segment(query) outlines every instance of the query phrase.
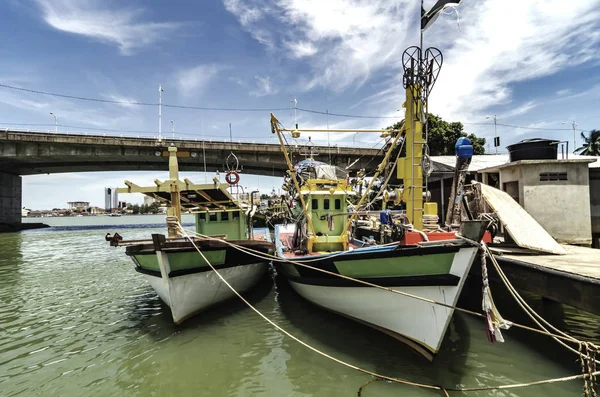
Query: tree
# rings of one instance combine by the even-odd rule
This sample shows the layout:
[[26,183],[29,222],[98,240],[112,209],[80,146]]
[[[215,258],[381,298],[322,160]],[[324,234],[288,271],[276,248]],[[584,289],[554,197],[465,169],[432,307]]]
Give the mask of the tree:
[[136,205],[133,205],[131,209],[132,209],[132,213],[135,214],[139,214],[140,210],[140,206],[138,204],[134,204]]
[[577,154],[595,156],[600,156],[600,130],[594,130],[596,129],[590,131],[587,137],[582,131],[581,136],[584,142],[583,145],[575,150],[575,153],[580,152]]
[[160,203],[156,201],[157,202],[152,202],[148,207],[148,212],[154,214],[158,213],[158,208],[160,207]]
[[[485,150],[484,146],[486,142],[485,138],[479,138],[473,134],[467,134],[464,130],[462,122],[447,122],[436,115],[428,114],[428,121],[427,125],[429,150],[431,156],[444,155],[454,155],[456,141],[461,137],[466,137],[470,139],[472,143],[475,155],[485,154]],[[398,122],[386,129],[397,129],[401,128],[402,122]]]

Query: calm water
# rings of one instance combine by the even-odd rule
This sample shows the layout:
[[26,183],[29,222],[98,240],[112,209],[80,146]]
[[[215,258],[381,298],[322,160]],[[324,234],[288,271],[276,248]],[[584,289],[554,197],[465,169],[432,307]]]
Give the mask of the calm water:
[[[54,228],[0,235],[0,396],[198,396],[354,396],[367,376],[336,364],[309,351],[272,328],[237,300],[227,302],[179,326],[172,325],[169,310],[134,269],[121,248],[111,248],[103,239],[104,233],[117,231],[127,238],[142,238],[163,228],[130,228],[124,225],[135,223],[162,223],[162,217],[141,216],[135,217],[45,218]],[[451,386],[471,386],[516,383],[575,374],[579,369],[574,357],[545,338],[518,331],[505,332],[506,344],[487,343],[482,322],[467,315],[456,314],[440,354],[434,363],[428,363],[394,340],[373,330],[317,308],[299,298],[282,279],[271,277],[265,279],[248,297],[258,309],[303,340],[339,358],[384,374]],[[531,302],[555,323],[581,337],[599,340],[599,319],[563,306],[543,307],[536,297],[530,296]],[[469,393],[464,396],[577,396],[582,394],[581,381],[510,391]],[[379,382],[366,388],[362,396],[441,396],[438,392]],[[477,282],[461,299],[461,306],[478,307]],[[499,305],[506,317],[524,322],[510,303]],[[496,300],[505,300],[499,285],[494,289]]]

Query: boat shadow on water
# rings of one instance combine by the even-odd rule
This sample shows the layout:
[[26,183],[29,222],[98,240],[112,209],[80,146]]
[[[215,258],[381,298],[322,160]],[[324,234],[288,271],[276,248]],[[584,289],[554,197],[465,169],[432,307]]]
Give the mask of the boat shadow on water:
[[433,362],[430,362],[398,340],[373,328],[317,306],[306,300],[294,291],[283,275],[275,274],[275,286],[280,309],[292,326],[298,330],[296,335],[304,341],[333,356],[368,370],[385,375],[431,384],[461,384],[462,374],[459,369],[463,367],[468,354],[470,337],[467,324],[462,316],[454,316],[444,340],[441,350]]
[[[178,325],[173,322],[170,309],[148,285],[146,301],[142,303],[136,303],[131,309],[128,316],[129,321],[133,322],[136,328],[149,335],[156,341],[164,340],[174,334],[188,331],[201,332],[203,328],[212,326],[216,323],[220,323],[228,317],[244,310],[248,310],[248,306],[237,297],[232,298],[217,304],[197,314]],[[254,305],[269,295],[273,288],[273,279],[267,273],[258,283],[241,295],[250,303]]]

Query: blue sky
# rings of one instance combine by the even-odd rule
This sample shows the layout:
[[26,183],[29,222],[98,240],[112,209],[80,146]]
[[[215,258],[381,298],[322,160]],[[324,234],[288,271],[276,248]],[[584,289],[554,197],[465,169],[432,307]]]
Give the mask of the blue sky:
[[[164,87],[163,103],[208,107],[287,108],[295,96],[299,107],[339,113],[396,117],[403,100],[401,62],[402,50],[418,43],[419,2],[412,0],[251,0],[196,1],[4,0],[0,17],[1,44],[0,83],[49,92],[106,99],[156,103],[159,83]],[[479,0],[462,0],[458,13],[446,12],[425,33],[425,46],[436,46],[444,52],[444,65],[429,102],[431,111],[451,121],[464,121],[467,131],[489,138],[495,134],[485,117],[496,114],[500,123],[538,128],[567,128],[562,131],[545,131],[498,126],[503,146],[535,136],[573,140],[570,122],[576,120],[580,129],[600,128],[598,105],[600,97],[600,14],[596,0]],[[53,130],[52,111],[57,115],[61,132],[91,128],[139,131],[138,135],[156,136],[158,127],[157,108],[78,101],[0,88],[0,127]],[[115,173],[34,175],[23,178],[23,206],[38,208],[64,207],[70,200],[84,200],[103,205],[103,186],[120,186],[123,179],[149,184],[158,174],[145,172]],[[235,140],[273,141],[268,124],[268,112],[219,112],[163,108],[163,133],[170,133],[173,119],[177,137],[217,139],[228,136],[228,123],[232,123]],[[298,121],[302,128],[377,128],[388,126],[393,119],[355,119],[298,112]],[[331,134],[331,144],[377,145],[373,135]],[[280,184],[273,178],[246,176],[247,187],[268,190]],[[293,113],[286,110],[275,112],[284,124],[293,125]],[[315,134],[313,141],[327,143],[327,134]],[[202,173],[192,173],[190,179],[204,181]],[[47,124],[42,126],[20,126],[16,124]],[[424,8],[429,8],[435,1],[427,0]]]

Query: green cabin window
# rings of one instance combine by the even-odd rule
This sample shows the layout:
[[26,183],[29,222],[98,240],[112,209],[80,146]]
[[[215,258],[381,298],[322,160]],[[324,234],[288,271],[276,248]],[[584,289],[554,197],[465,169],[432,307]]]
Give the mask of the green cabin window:
[[217,214],[215,213],[211,213],[209,217],[210,222],[216,222],[217,220]]
[[222,212],[221,215],[221,221],[227,221],[229,220],[229,216],[228,212]]
[[312,199],[312,209],[314,210],[318,209],[318,199]]
[[232,218],[234,219],[238,219],[240,218],[240,214],[239,211],[234,211],[232,214]]
[[341,209],[341,200],[339,199],[335,199],[335,209],[337,210]]
[[206,214],[204,213],[199,213],[199,219],[203,221],[206,221]]
[[330,200],[328,199],[324,199],[324,208],[325,210],[329,210],[330,206]]

